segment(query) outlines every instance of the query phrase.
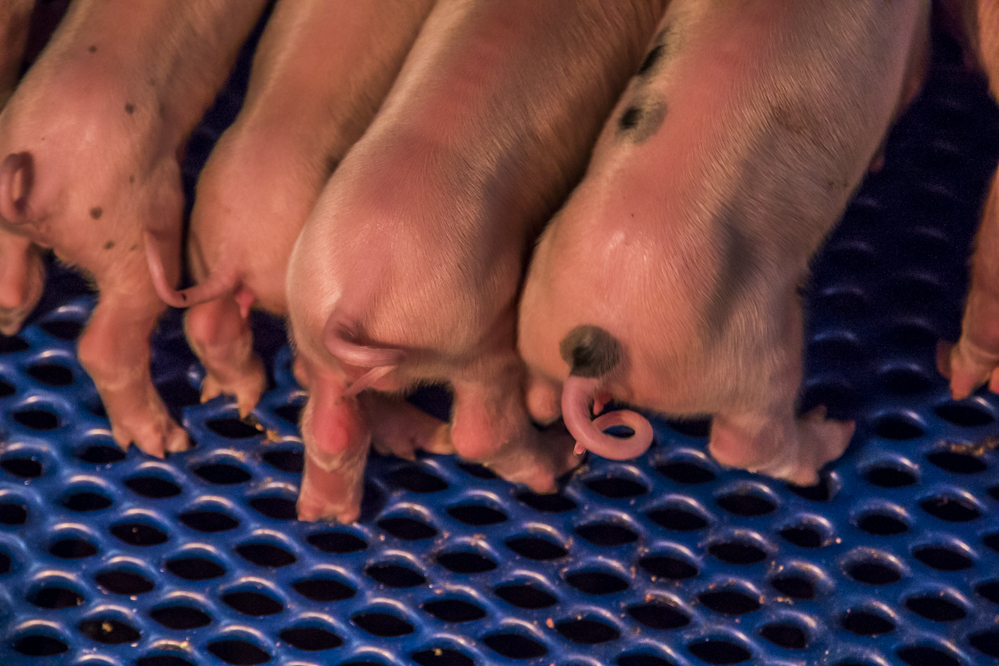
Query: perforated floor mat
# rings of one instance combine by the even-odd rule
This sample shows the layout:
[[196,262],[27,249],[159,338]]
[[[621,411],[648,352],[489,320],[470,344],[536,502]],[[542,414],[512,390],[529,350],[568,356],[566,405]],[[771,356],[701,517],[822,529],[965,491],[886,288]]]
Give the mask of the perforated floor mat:
[[[78,280],[56,267],[40,312],[19,336],[0,341],[0,663],[171,666],[187,664],[529,664],[641,666],[764,663],[957,665],[999,659],[999,456],[999,400],[986,392],[952,403],[932,361],[935,342],[958,333],[969,245],[988,176],[999,155],[999,116],[979,80],[953,66],[955,54],[942,48],[925,93],[891,135],[884,172],[871,175],[817,262],[807,296],[811,311],[803,408],[825,402],[835,416],[857,418],[859,430],[850,449],[816,488],[798,489],[745,473],[720,470],[705,454],[705,423],[656,424],[656,445],[633,464],[591,459],[556,495],[536,496],[453,458],[428,456],[416,463],[377,457],[369,462],[363,519],[353,526],[296,523],[293,516],[303,454],[295,423],[303,397],[289,373],[289,355],[275,322],[259,318],[260,346],[275,375],[251,425],[238,420],[231,402],[196,403],[200,371],[182,340],[177,312],[165,321],[155,339],[154,374],[159,387],[198,444],[194,450],[160,461],[113,446],[96,392],[74,357],[74,342],[94,300]],[[249,57],[245,53],[238,72],[193,140],[185,170],[189,188],[214,139],[238,109]]]

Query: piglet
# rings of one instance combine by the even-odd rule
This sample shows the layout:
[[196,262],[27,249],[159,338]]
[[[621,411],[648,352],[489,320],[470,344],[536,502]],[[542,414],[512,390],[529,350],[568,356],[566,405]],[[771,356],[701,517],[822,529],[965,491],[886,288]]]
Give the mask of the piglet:
[[233,124],[220,138],[200,176],[191,221],[188,251],[196,287],[177,292],[167,280],[155,236],[150,235],[145,246],[159,297],[174,307],[190,306],[185,319],[186,336],[207,371],[201,390],[203,402],[224,393],[235,396],[241,416],[249,413],[266,387],[266,373],[252,349],[252,336],[247,317],[251,305],[278,315],[287,315],[284,280],[292,247],[330,174],[370,122],[398,72],[431,5],[431,0],[381,0],[372,3],[349,0],[280,0],[271,15],[256,52],[244,106]]
[[[804,484],[817,482],[817,469],[843,452],[853,434],[854,424],[827,420],[823,407],[796,418],[795,401],[802,374],[802,307],[797,291],[807,276],[807,261],[838,218],[875,155],[892,118],[918,91],[927,60],[928,4],[925,0],[735,3],[717,0],[672,0],[645,58],[603,131],[586,176],[540,239],[528,272],[520,308],[518,347],[530,371],[526,402],[533,417],[542,423],[561,416],[582,449],[613,459],[629,459],[647,450],[653,434],[644,416],[629,410],[613,411],[591,420],[611,399],[680,418],[713,415],[709,451],[720,463]],[[618,438],[602,431],[612,426],[628,426],[634,434]]]
[[148,229],[163,238],[164,264],[174,280],[179,272],[179,246],[183,201],[179,163],[187,137],[223,83],[241,45],[262,10],[265,0],[203,0],[192,4],[166,0],[122,1],[78,0],[72,4],[48,47],[29,71],[0,115],[0,218],[3,267],[0,271],[0,319],[5,333],[15,332],[38,298],[44,278],[38,248],[52,248],[60,260],[85,272],[100,291],[99,301],[79,342],[79,359],[93,379],[106,408],[115,441],[125,448],[132,442],[155,457],[189,447],[186,433],[170,418],[150,379],[149,336],[164,309],[150,279],[143,247],[143,232]]
[[[545,0],[438,0],[377,117],[328,182],[292,253],[287,284],[291,327],[309,397],[301,422],[307,455],[298,508],[301,519],[355,520],[359,512],[364,464],[371,441],[395,437],[397,449],[456,450],[461,456],[487,464],[501,476],[540,491],[553,491],[555,478],[579,463],[567,434],[543,433],[531,424],[523,402],[524,367],[515,352],[515,301],[530,243],[580,175],[598,130],[638,60],[665,3],[657,1]],[[455,393],[450,423],[420,420],[400,398],[414,384],[448,382]]]
[[[970,286],[963,318],[961,337],[955,346],[942,342],[938,348],[938,366],[942,374],[949,378],[952,395],[956,399],[965,398],[986,381],[991,392],[999,392],[999,170],[993,178],[984,206],[981,224],[975,242],[975,249],[971,259]],[[969,60],[978,63],[988,76],[991,92],[999,101],[999,4],[993,0],[978,0],[974,5],[969,1],[963,4]]]

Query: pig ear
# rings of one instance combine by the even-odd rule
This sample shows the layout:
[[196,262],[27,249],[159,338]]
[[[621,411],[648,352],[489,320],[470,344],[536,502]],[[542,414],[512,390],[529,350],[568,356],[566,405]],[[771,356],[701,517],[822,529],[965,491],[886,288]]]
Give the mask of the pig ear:
[[[213,272],[205,282],[184,290],[174,290],[167,278],[163,262],[163,244],[155,234],[147,230],[143,234],[147,262],[154,287],[158,295],[164,303],[176,308],[184,308],[213,300],[234,290],[236,281],[235,276],[219,271]],[[244,308],[241,302],[241,314]]]
[[29,201],[34,182],[34,166],[32,154],[28,152],[10,153],[0,164],[0,217],[14,224],[22,224],[28,222],[30,218],[30,210]]
[[[613,411],[591,420],[590,408],[600,383],[599,378],[588,378],[573,375],[568,378],[564,384],[562,396],[562,412],[566,426],[577,442],[576,453],[588,450],[607,459],[625,460],[637,457],[646,451],[652,443],[653,435],[651,426],[646,418],[635,412],[628,410]],[[602,431],[613,426],[626,426],[634,432],[630,437],[621,438],[606,434]]]
[[344,364],[370,369],[370,371],[351,384],[344,393],[348,396],[355,395],[371,385],[400,365],[404,359],[403,350],[379,348],[361,345],[353,341],[346,322],[335,312],[328,319],[324,332],[324,342],[329,352]]

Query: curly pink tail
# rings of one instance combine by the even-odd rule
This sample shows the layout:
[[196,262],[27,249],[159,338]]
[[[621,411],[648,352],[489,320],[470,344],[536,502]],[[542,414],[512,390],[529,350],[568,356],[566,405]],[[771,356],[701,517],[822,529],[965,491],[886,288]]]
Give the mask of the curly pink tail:
[[[572,375],[564,382],[561,402],[564,421],[568,430],[577,441],[576,453],[581,454],[584,450],[588,450],[602,457],[617,460],[625,460],[634,458],[642,454],[651,446],[653,435],[651,426],[647,419],[634,411],[626,410],[612,411],[591,421],[591,407],[595,393],[599,385],[599,378],[589,378]],[[606,434],[603,430],[618,425],[628,426],[633,432],[632,436],[621,438]]]
[[205,282],[183,290],[175,290],[168,282],[162,260],[161,245],[158,238],[151,232],[147,230],[144,234],[144,242],[147,262],[154,287],[158,295],[166,304],[176,308],[184,308],[213,300],[235,289],[235,280],[232,276],[228,276],[218,272],[213,272]]
[[10,153],[0,164],[0,217],[12,224],[23,224],[30,219],[29,198],[33,187],[35,171],[32,155],[28,152]]
[[324,342],[329,352],[345,364],[363,368],[371,368],[368,372],[352,383],[345,392],[346,397],[356,395],[373,384],[400,365],[404,359],[404,354],[401,350],[370,347],[358,344],[350,339],[352,336],[346,323],[335,313],[328,319],[324,333]]

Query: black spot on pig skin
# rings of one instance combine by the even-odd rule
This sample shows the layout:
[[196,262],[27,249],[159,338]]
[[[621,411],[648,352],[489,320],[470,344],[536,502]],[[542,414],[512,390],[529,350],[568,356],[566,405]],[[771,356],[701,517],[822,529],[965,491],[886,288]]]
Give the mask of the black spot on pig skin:
[[650,72],[659,62],[661,60],[665,50],[665,46],[661,44],[651,49],[637,71],[637,76],[644,76],[650,73]]
[[135,109],[134,105],[130,103],[126,103],[124,108],[125,108],[126,113],[130,114],[130,115],[134,113]]
[[129,183],[134,183],[135,181],[135,177],[134,175],[130,175],[129,178]]
[[560,355],[571,367],[570,375],[585,377],[600,377],[614,368],[621,359],[621,344],[604,329],[590,325],[582,325],[574,328],[560,343]]
[[91,53],[96,53],[97,49],[97,46],[95,45],[91,45],[88,50]]
[[627,131],[635,128],[641,119],[642,114],[640,109],[634,106],[626,108],[619,120],[618,126],[620,131]]
[[113,248],[115,246],[115,242],[113,241],[109,241],[105,243],[104,248],[105,250],[109,250]]
[[90,209],[90,215],[94,220],[99,219],[102,215],[102,211],[103,213],[102,207],[98,206]]

